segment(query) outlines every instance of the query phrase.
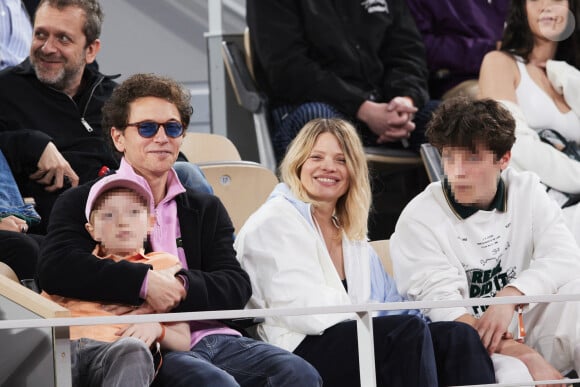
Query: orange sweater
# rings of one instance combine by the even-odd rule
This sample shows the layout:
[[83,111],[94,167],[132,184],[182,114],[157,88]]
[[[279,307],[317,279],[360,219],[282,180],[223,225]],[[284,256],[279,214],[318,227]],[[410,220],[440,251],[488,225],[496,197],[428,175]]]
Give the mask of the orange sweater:
[[[42,295],[51,300],[70,310],[73,317],[108,316],[115,315],[102,309],[100,303],[58,296],[49,294],[43,291]],[[113,325],[75,326],[70,326],[70,339],[75,340],[81,338],[88,338],[100,341],[109,342],[115,341],[120,337],[115,334],[120,328],[126,327],[126,324],[115,324]],[[155,270],[161,270],[170,267],[180,262],[177,257],[168,253],[158,252],[154,252],[144,255],[140,253],[127,257],[122,257],[110,255],[101,258],[104,259],[112,259],[116,261],[124,260],[152,265]],[[98,255],[98,245],[93,254]]]

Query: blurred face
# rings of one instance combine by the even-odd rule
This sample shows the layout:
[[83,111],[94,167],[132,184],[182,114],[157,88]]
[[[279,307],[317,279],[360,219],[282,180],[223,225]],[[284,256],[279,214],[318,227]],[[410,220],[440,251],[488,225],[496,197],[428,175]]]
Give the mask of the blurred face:
[[568,0],[526,0],[526,12],[529,26],[534,36],[541,38],[546,38],[550,40],[557,41],[567,37],[560,37],[564,32],[566,28],[569,15],[569,5]]
[[147,207],[136,193],[131,191],[123,191],[119,192],[104,192],[105,198],[91,216],[92,225],[87,223],[87,229],[95,241],[100,242],[102,250],[105,254],[128,255],[139,251],[142,247],[152,224],[152,220],[147,211]]
[[474,154],[470,149],[457,147],[444,147],[442,150],[442,158],[444,171],[450,185],[453,196],[455,201],[463,205],[473,206],[482,209],[487,209],[495,196],[500,172],[507,167],[512,153],[508,152],[497,161],[493,152],[482,146],[477,146],[477,150]]
[[349,175],[346,164],[346,159],[338,141],[334,135],[330,133],[322,133],[317,139],[311,152],[308,158],[302,167],[300,175],[300,180],[309,197],[317,201],[335,206],[338,199],[346,193],[349,187]]
[[70,6],[60,10],[45,3],[36,11],[32,43],[30,51],[30,60],[37,76],[40,81],[56,89],[64,92],[72,96],[76,93],[81,82],[83,72],[86,64],[93,62],[100,47],[100,41],[96,41],[87,46],[86,38],[82,30],[85,22],[85,12],[78,7]]
[[[147,179],[165,176],[172,167],[178,156],[180,147],[182,143],[184,134],[176,138],[168,137],[162,125],[154,136],[147,138],[140,135],[136,126],[127,126],[123,131],[116,128],[111,129],[112,138],[116,148],[119,152],[123,153],[126,160],[134,169],[138,173]],[[181,122],[181,117],[175,105],[168,101],[157,97],[146,97],[137,99],[130,104],[128,123],[137,123],[147,121],[152,121],[158,123],[165,123],[169,121]]]

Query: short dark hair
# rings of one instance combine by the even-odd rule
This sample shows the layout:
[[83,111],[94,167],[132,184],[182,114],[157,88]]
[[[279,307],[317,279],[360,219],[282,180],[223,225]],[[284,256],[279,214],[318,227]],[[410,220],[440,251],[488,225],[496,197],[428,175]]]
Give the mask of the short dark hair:
[[154,74],[135,74],[127,79],[114,90],[111,96],[105,103],[102,109],[102,126],[104,135],[107,141],[115,151],[110,134],[110,129],[114,127],[119,130],[124,131],[128,123],[130,104],[137,99],[147,97],[156,97],[167,101],[175,105],[179,113],[181,122],[186,129],[188,125],[193,111],[191,104],[191,96],[188,90],[172,79]]
[[[529,26],[526,8],[526,0],[512,0],[510,10],[507,17],[506,24],[501,43],[501,50],[522,57],[526,63],[527,63],[534,44],[532,31]],[[569,0],[569,9],[573,17],[568,19],[568,25],[564,31],[572,30],[571,35],[567,38],[558,43],[556,54],[554,59],[565,61],[569,64],[576,67],[580,67],[580,0]]]
[[515,121],[509,111],[503,107],[496,101],[490,99],[470,100],[464,97],[460,97],[445,101],[435,110],[426,130],[426,135],[430,143],[441,151],[442,147],[456,147],[467,148],[474,152],[479,144],[488,148],[495,154],[497,159],[501,158],[512,146],[515,141]]
[[83,28],[83,32],[86,38],[86,45],[88,46],[100,37],[101,29],[104,17],[101,6],[97,0],[41,0],[38,5],[37,10],[45,3],[52,7],[62,10],[67,7],[78,7],[84,11],[86,20]]

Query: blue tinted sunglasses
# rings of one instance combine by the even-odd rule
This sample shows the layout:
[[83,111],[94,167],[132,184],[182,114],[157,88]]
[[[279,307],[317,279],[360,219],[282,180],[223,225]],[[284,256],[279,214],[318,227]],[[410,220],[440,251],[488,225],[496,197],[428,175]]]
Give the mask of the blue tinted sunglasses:
[[137,127],[139,135],[145,138],[150,138],[155,136],[162,125],[167,136],[172,138],[176,138],[182,135],[184,131],[183,125],[177,121],[168,121],[164,123],[159,123],[152,121],[141,121],[143,122],[130,123],[125,126],[133,126]]

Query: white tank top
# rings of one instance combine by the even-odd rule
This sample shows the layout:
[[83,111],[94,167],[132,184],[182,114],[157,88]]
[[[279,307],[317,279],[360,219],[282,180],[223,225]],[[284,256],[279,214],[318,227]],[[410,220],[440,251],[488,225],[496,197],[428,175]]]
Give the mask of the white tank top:
[[564,136],[567,140],[580,143],[580,118],[572,111],[562,113],[548,94],[537,85],[529,75],[523,60],[519,57],[515,57],[520,74],[520,81],[516,89],[516,95],[518,103],[525,117],[529,127],[537,131],[544,129],[554,129]]

